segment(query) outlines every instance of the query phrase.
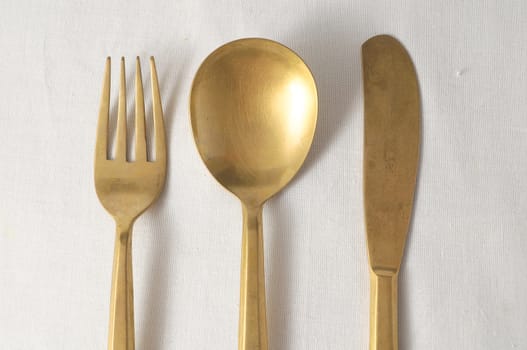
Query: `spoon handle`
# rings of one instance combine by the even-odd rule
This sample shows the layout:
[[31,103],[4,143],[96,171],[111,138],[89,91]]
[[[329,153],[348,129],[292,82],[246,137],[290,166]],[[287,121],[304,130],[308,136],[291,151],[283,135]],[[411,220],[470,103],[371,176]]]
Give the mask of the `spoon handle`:
[[265,283],[264,269],[262,217],[262,206],[252,207],[243,204],[243,226],[242,249],[240,300],[239,341],[239,350],[268,350],[266,312]]

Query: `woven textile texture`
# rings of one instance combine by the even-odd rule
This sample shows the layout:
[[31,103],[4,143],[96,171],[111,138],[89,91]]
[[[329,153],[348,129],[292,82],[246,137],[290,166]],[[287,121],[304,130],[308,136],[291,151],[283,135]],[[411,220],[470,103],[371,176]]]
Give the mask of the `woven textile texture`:
[[[215,182],[198,156],[190,127],[188,101],[192,78],[203,59],[218,46],[241,37],[264,37],[281,42],[296,51],[312,69],[319,91],[319,119],[313,147],[301,172],[283,192],[269,201],[264,209],[264,226],[270,350],[328,350],[367,349],[369,334],[369,280],[364,227],[362,187],[363,105],[360,46],[369,37],[386,32],[402,41],[416,65],[422,96],[422,149],[414,213],[400,277],[399,314],[400,349],[502,350],[527,348],[527,39],[527,2],[519,0],[411,1],[367,0],[267,0],[52,1],[1,0],[0,9],[0,350],[90,350],[106,348],[114,235],[113,222],[97,200],[93,182],[93,152],[105,57],[113,56],[112,112],[116,114],[118,57],[126,56],[130,112],[132,108],[134,57],[142,57],[145,88],[149,90],[147,57],[156,56],[169,145],[169,173],[164,194],[135,224],[133,242],[136,332],[137,350],[231,350],[237,347],[241,227],[241,207],[237,199]],[[147,108],[151,106],[150,91],[146,90]]]

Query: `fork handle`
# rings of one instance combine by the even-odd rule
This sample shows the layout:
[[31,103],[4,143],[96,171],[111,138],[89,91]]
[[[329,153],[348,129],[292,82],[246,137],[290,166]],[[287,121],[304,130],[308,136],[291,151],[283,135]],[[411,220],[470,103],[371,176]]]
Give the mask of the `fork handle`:
[[110,310],[109,340],[108,345],[108,350],[134,350],[135,346],[134,331],[134,313],[133,290],[133,284],[131,244],[132,225],[122,225],[118,223],[116,229],[111,295]]
[[240,299],[239,342],[239,350],[268,350],[266,315],[265,285],[264,268],[263,244],[262,227],[262,206],[254,207],[243,205],[243,225],[241,279]]
[[378,272],[370,271],[370,279],[371,283],[370,292],[370,350],[398,350],[398,327],[397,304],[398,273],[386,272],[382,271]]

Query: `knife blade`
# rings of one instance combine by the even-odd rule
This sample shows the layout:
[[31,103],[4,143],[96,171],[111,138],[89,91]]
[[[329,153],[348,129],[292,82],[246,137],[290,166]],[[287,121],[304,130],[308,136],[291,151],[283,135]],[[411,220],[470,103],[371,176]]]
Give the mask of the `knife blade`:
[[370,350],[394,350],[398,349],[397,338],[397,280],[406,241],[413,204],[419,156],[420,126],[420,102],[418,82],[414,66],[405,48],[393,37],[386,35],[380,35],[367,40],[362,47],[364,102],[364,157],[363,161],[364,181],[364,203],[371,286],[370,331]]

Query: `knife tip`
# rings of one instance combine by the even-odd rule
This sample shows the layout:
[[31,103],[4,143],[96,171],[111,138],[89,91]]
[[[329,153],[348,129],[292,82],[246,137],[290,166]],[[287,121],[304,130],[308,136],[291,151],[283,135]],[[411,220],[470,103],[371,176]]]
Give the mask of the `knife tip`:
[[386,34],[382,34],[371,37],[362,44],[362,48],[364,49],[371,45],[383,45],[383,46],[391,44],[401,45],[399,41],[394,37],[390,35]]

